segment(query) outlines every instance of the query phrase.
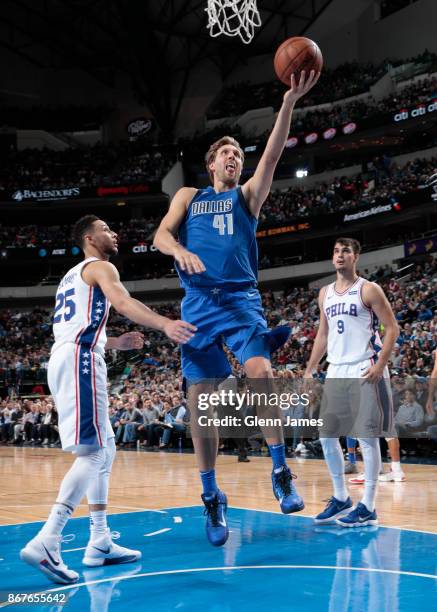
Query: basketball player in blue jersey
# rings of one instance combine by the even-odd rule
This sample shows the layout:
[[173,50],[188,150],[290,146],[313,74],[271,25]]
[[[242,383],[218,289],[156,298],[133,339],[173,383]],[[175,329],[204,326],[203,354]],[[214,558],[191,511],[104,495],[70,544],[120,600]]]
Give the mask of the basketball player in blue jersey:
[[[319,75],[312,71],[307,77],[302,71],[298,85],[291,76],[291,87],[286,93],[264,152],[252,177],[243,186],[238,185],[245,157],[239,143],[231,137],[223,137],[212,145],[206,155],[206,165],[212,185],[204,189],[185,187],[177,192],[155,236],[154,244],[161,252],[174,257],[185,295],[182,304],[182,319],[190,322],[198,328],[195,338],[182,348],[182,371],[188,386],[188,398],[191,415],[191,430],[203,487],[202,499],[205,505],[207,518],[206,530],[211,545],[220,546],[226,542],[229,533],[226,521],[227,497],[216,484],[215,467],[218,445],[218,435],[215,429],[205,434],[198,422],[198,395],[212,389],[202,381],[229,377],[231,370],[223,348],[223,342],[228,346],[244,367],[249,379],[267,379],[273,377],[270,361],[271,339],[263,313],[260,294],[257,289],[257,258],[256,227],[260,210],[270,191],[274,173],[288,137],[294,104],[316,83]],[[292,484],[292,475],[285,461],[285,449],[282,431],[278,428],[267,438],[273,463],[272,481],[274,493],[284,514],[301,510],[305,505]]]
[[107,374],[104,358],[105,349],[128,350],[141,348],[144,342],[142,333],[130,332],[109,339],[106,334],[106,325],[111,305],[122,315],[141,325],[162,331],[174,342],[183,343],[192,338],[196,328],[186,322],[171,320],[158,314],[130,296],[122,284],[117,270],[108,258],[118,253],[117,236],[104,221],[93,215],[87,215],[77,222],[73,231],[74,242],[82,247],[85,258],[65,274],[57,290],[53,326],[55,340],[48,366],[48,383],[58,411],[60,436],[63,450],[75,453],[76,458],[63,480],[55,503],[46,522],[36,536],[29,541],[20,553],[21,559],[39,570],[54,583],[71,584],[78,581],[80,575],[66,566],[62,559],[60,548],[63,529],[83,497],[87,497],[90,513],[90,537],[83,559],[83,565],[94,567],[137,561],[142,553],[113,543],[106,516],[110,473],[115,456],[114,436],[108,414]]
[[[319,295],[320,321],[312,352],[305,373],[305,378],[311,378],[326,351],[329,364],[326,380],[326,387],[320,416],[349,414],[357,407],[358,438],[363,458],[365,476],[363,497],[354,510],[345,482],[343,454],[338,438],[320,437],[325,458],[332,480],[334,491],[324,511],[315,516],[315,522],[319,524],[335,522],[344,527],[376,525],[375,499],[381,463],[379,437],[393,435],[393,409],[387,364],[399,333],[399,328],[385,294],[379,286],[358,276],[356,270],[360,249],[359,241],[349,238],[338,238],[334,246],[333,259],[337,277],[335,282],[322,288]],[[375,314],[385,330],[383,345],[375,328]],[[357,384],[345,390],[341,383],[342,379],[355,379]]]

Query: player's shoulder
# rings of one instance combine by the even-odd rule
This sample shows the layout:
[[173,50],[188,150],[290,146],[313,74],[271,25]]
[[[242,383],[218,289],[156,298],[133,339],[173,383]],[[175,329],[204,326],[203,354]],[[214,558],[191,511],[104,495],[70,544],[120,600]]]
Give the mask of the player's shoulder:
[[385,293],[381,286],[377,282],[366,280],[368,279],[363,279],[361,286],[361,292],[364,297],[368,298],[385,295]]
[[102,276],[107,277],[120,277],[117,268],[110,261],[95,259],[96,260],[89,261],[83,269],[82,272],[82,278],[86,283],[91,285],[98,284],[98,281]]
[[198,189],[193,187],[181,187],[175,194],[172,199],[170,211],[176,209],[183,208],[187,209],[189,205],[198,192]]

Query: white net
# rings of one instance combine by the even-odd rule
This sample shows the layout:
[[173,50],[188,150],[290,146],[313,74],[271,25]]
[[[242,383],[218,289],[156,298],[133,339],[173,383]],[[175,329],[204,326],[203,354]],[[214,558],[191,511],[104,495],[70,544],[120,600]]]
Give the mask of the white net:
[[207,8],[205,9],[208,15],[208,22],[207,27],[211,36],[214,37],[224,34],[228,36],[240,36],[241,40],[246,44],[250,43],[254,35],[255,28],[261,26],[261,20],[259,12],[257,8],[257,0],[207,0]]

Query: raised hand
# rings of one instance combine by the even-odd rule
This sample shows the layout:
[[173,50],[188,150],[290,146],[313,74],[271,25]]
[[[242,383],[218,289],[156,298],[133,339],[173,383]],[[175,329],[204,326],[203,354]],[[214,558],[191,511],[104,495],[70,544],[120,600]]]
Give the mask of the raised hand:
[[297,84],[294,73],[291,74],[290,84],[290,88],[284,96],[284,100],[295,102],[307,93],[316,83],[320,76],[320,72],[316,72],[312,69],[307,79],[305,69],[300,74],[299,82]]

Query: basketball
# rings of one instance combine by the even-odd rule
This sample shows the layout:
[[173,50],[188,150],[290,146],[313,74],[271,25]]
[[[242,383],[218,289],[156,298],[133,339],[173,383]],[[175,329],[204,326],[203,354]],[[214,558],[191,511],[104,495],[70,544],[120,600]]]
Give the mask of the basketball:
[[294,73],[297,84],[301,70],[306,70],[307,77],[312,69],[317,72],[321,71],[323,64],[323,57],[319,47],[315,42],[305,37],[293,37],[284,41],[277,50],[274,59],[274,67],[276,75],[285,85],[290,86],[290,82],[291,74]]

